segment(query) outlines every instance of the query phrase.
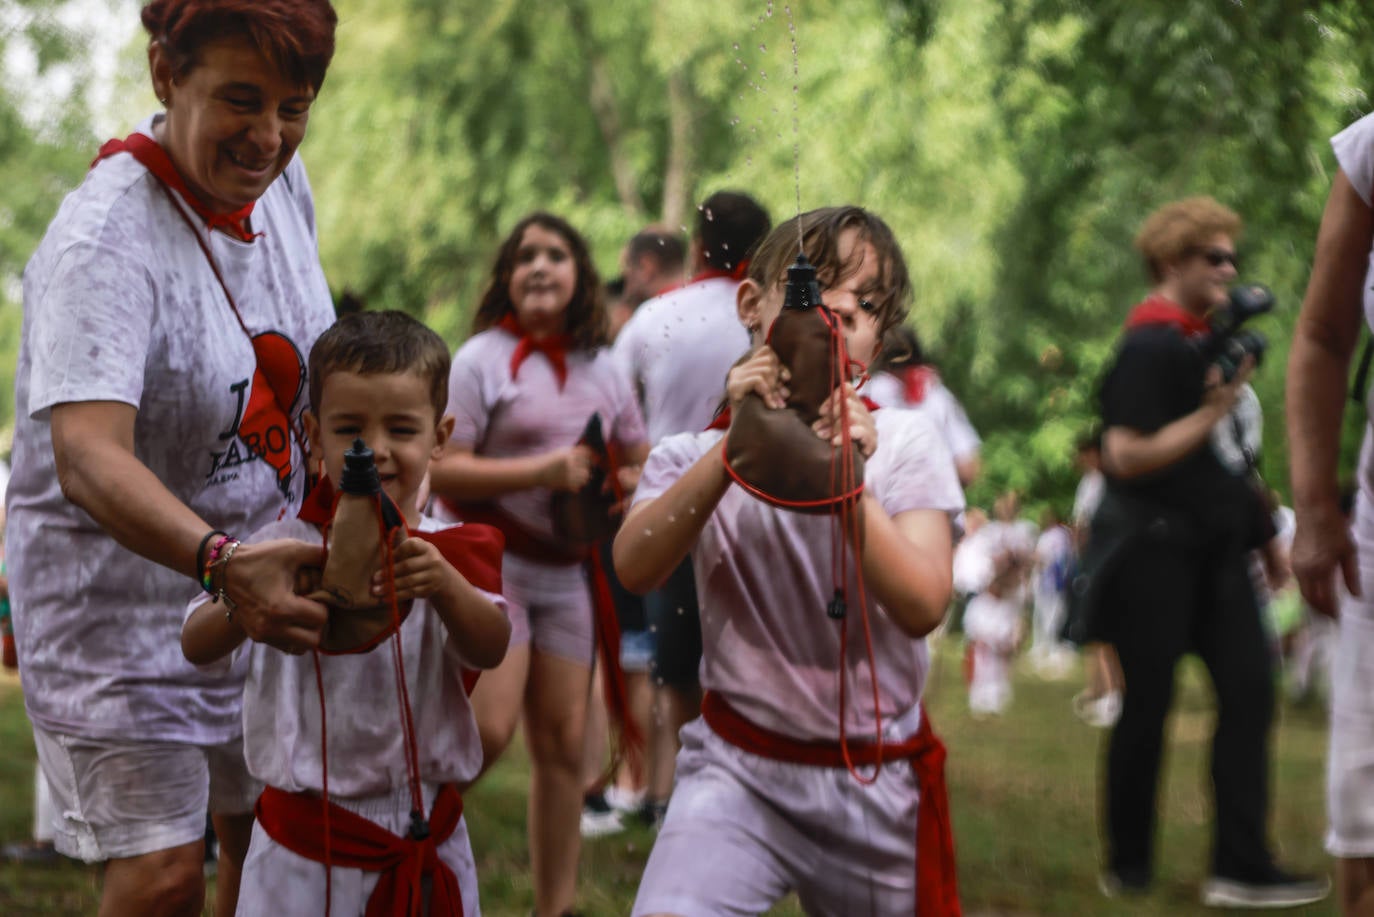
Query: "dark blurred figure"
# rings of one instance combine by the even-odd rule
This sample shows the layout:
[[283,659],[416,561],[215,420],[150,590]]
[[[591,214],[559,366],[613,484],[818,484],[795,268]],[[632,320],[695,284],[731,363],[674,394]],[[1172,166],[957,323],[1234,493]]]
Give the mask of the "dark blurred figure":
[[1249,552],[1271,539],[1274,526],[1243,464],[1238,470],[1217,447],[1255,365],[1247,355],[1228,382],[1199,345],[1209,333],[1208,312],[1224,304],[1237,273],[1235,242],[1242,229],[1240,217],[1211,198],[1199,197],[1168,204],[1148,217],[1135,241],[1154,283],[1150,295],[1130,312],[1119,347],[1100,388],[1106,492],[1094,520],[1084,567],[1091,583],[1086,636],[1109,641],[1117,650],[1126,687],[1121,714],[1112,733],[1105,763],[1106,862],[1100,885],[1107,895],[1144,892],[1152,882],[1156,807],[1165,720],[1172,703],[1176,663],[1185,652],[1197,652],[1209,671],[1217,699],[1217,723],[1212,745],[1211,778],[1216,811],[1211,869],[1201,894],[1209,906],[1268,907],[1296,905],[1324,898],[1329,883],[1288,873],[1275,864],[1267,835],[1269,742],[1275,691],[1270,650],[1248,567]]
[[650,226],[630,238],[622,254],[621,288],[618,297],[607,301],[610,339],[614,341],[620,330],[643,302],[681,283],[685,277],[686,247],[680,234],[660,227]]

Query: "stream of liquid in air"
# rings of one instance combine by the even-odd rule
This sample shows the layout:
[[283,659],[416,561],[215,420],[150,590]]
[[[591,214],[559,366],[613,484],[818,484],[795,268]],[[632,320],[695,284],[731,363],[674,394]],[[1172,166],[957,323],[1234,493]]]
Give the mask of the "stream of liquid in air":
[[[796,23],[790,3],[783,7],[787,17],[791,48],[793,68],[792,103],[793,148],[794,160],[794,182],[798,233],[799,253],[804,253],[804,239],[800,219],[801,211],[799,118],[799,58]],[[769,6],[770,10],[772,5],[770,0]]]

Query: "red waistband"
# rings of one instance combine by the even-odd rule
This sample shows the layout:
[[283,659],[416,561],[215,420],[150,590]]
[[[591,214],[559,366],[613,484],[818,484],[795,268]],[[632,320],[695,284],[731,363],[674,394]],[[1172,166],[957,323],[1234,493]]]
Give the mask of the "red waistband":
[[[855,766],[873,766],[882,761],[909,760],[916,776],[919,793],[916,833],[916,914],[920,917],[959,917],[961,910],[958,897],[955,858],[944,771],[947,750],[933,731],[923,706],[917,734],[897,744],[854,743],[849,746],[849,757]],[[844,753],[839,742],[798,740],[756,725],[732,708],[718,693],[707,691],[703,698],[702,714],[709,727],[725,741],[745,751],[769,759],[805,765],[836,768],[846,767]]]
[[431,878],[430,915],[462,917],[463,910],[459,883],[452,869],[437,856],[437,847],[452,835],[462,814],[463,800],[454,786],[446,783],[436,796],[429,818],[429,835],[421,840],[395,835],[370,820],[319,797],[267,787],[256,804],[255,816],[269,837],[287,849],[317,863],[382,873],[365,910],[366,917],[420,917],[423,905],[423,879]]

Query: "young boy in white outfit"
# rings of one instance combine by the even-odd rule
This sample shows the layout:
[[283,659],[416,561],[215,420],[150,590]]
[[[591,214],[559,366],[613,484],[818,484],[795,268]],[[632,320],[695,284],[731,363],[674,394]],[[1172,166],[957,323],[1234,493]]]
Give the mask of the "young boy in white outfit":
[[[690,552],[702,605],[704,716],[684,727],[674,793],[641,882],[634,915],[761,913],[793,889],[809,914],[913,914],[959,914],[949,837],[941,833],[943,752],[919,704],[929,659],[923,636],[940,623],[951,591],[952,519],[964,506],[953,463],[936,429],[914,411],[870,411],[847,383],[835,389],[813,431],[839,446],[847,435],[865,456],[861,550],[854,559],[867,585],[866,603],[851,601],[845,623],[826,614],[837,583],[832,571],[832,519],[778,508],[733,485],[722,454],[724,416],[707,432],[666,437],[650,453],[635,502],[615,542],[616,570],[627,587],[640,592],[656,586]],[[753,393],[770,409],[784,406],[790,374],[764,340],[782,306],[785,274],[800,240],[816,267],[825,300],[855,360],[872,360],[882,332],[902,319],[910,287],[900,250],[884,222],[857,207],[816,210],[780,225],[761,245],[738,295],[739,313],[757,349],[730,372],[726,393],[733,412]],[[860,625],[865,616],[873,631],[871,652],[866,651]],[[843,398],[850,429],[836,429]],[[851,567],[848,593],[857,600],[855,572]]]
[[444,530],[416,508],[429,463],[449,437],[454,418],[445,414],[450,357],[442,338],[401,312],[364,312],[341,318],[313,347],[309,363],[312,412],[304,415],[313,455],[322,458],[326,473],[299,518],[269,524],[252,539],[293,538],[317,542],[330,511],[330,482],[340,480],[345,453],[359,437],[372,449],[384,492],[403,515],[408,535],[395,544],[392,568],[374,574],[372,591],[378,600],[412,604],[395,632],[372,651],[335,655],[317,654],[321,628],[302,626],[297,656],[255,643],[240,651],[246,637],[224,602],[199,600],[189,609],[182,636],[183,652],[193,664],[244,669],[244,743],[249,773],[266,785],[245,864],[239,914],[317,915],[326,902],[332,915],[360,915],[386,901],[403,901],[426,885],[436,914],[479,914],[475,866],[455,785],[470,781],[481,767],[481,750],[462,671],[494,667],[504,657],[510,630],[499,591],[500,538],[483,525]]

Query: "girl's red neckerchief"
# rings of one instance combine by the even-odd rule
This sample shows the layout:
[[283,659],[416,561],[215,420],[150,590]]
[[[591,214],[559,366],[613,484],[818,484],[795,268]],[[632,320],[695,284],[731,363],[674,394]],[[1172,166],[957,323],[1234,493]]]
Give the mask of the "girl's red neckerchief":
[[566,356],[573,343],[571,335],[563,334],[538,339],[534,338],[525,331],[513,313],[507,313],[495,326],[516,337],[518,341],[510,361],[510,370],[512,379],[516,378],[521,365],[534,352],[542,353],[552,366],[561,392],[568,375]]

